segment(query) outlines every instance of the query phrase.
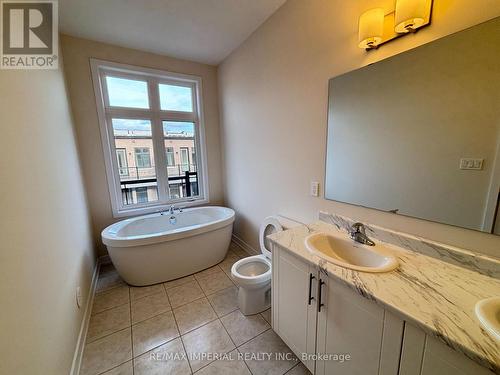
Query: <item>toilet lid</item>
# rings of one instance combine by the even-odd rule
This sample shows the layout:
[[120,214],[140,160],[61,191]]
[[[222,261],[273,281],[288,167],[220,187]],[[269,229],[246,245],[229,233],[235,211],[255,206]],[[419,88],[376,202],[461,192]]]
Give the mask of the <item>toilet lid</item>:
[[259,239],[261,251],[263,255],[270,259],[271,259],[271,245],[270,241],[265,238],[269,235],[274,233],[281,232],[283,229],[277,217],[273,216],[265,218],[261,224],[259,234]]

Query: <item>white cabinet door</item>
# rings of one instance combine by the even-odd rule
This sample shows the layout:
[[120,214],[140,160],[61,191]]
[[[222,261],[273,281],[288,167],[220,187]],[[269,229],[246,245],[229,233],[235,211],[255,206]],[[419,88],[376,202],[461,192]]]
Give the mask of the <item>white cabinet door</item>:
[[[379,371],[382,348],[382,341],[384,326],[384,309],[378,306],[374,302],[362,297],[347,287],[330,279],[321,272],[319,274],[320,281],[327,282],[321,288],[321,301],[324,305],[318,315],[318,340],[317,347],[319,355],[329,355],[329,359],[323,358],[316,362],[316,374],[334,375],[377,375]],[[396,353],[397,361],[400,353]]]
[[405,322],[405,328],[399,375],[406,375],[493,375],[493,373],[460,353],[455,351],[433,337],[427,335],[420,329],[407,322]]
[[[300,359],[303,353],[314,354],[316,337],[316,294],[317,274],[316,269],[287,251],[281,250],[277,246],[273,246],[272,312],[273,316],[273,329]],[[314,361],[308,360],[302,360],[311,372],[314,372]]]

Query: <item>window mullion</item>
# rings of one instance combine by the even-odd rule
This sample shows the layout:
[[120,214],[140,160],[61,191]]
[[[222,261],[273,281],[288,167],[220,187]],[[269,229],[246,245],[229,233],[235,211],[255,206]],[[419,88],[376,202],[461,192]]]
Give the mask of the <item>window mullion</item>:
[[152,114],[152,128],[153,144],[155,155],[155,166],[157,178],[159,198],[160,202],[167,202],[169,198],[168,193],[168,182],[167,169],[166,152],[164,142],[163,128],[161,119],[159,113],[160,104],[159,100],[158,83],[156,79],[148,78],[149,88],[149,97]]

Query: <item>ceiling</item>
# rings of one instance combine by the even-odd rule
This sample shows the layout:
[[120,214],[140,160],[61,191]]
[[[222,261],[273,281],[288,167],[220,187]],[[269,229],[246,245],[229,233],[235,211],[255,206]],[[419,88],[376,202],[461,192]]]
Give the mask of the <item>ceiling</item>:
[[272,14],[287,0],[59,0],[59,28],[62,33],[84,38],[204,63],[217,65],[237,47]]

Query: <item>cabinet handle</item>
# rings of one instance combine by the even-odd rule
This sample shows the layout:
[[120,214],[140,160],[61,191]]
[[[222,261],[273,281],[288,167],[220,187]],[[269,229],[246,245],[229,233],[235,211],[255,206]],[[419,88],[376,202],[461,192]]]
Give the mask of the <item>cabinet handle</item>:
[[308,305],[311,305],[312,300],[314,300],[314,297],[312,295],[312,283],[315,278],[312,273],[310,273],[309,278],[309,286],[308,301]]
[[321,312],[321,307],[325,305],[322,302],[322,287],[325,283],[320,277],[319,281],[318,290],[318,312]]

